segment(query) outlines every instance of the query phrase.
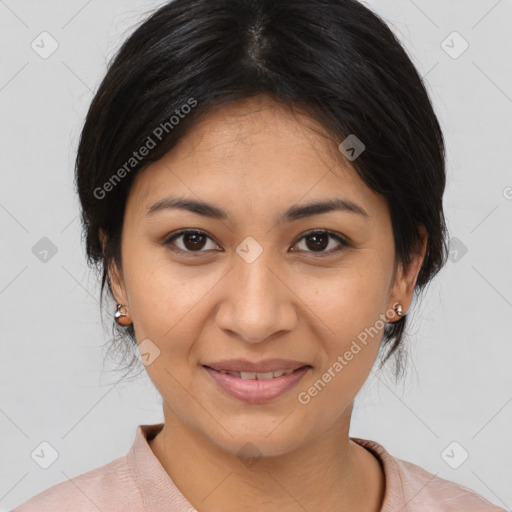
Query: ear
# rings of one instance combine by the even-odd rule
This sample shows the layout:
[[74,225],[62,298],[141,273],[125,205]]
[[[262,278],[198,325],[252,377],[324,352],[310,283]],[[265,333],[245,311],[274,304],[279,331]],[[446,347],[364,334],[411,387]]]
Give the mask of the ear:
[[404,315],[409,310],[412,300],[413,293],[419,272],[423,263],[426,251],[428,235],[424,226],[419,226],[418,230],[422,239],[419,251],[413,254],[409,266],[405,270],[401,263],[398,266],[389,302],[388,308],[394,311],[394,306],[398,303],[402,305]]
[[[128,299],[121,269],[119,269],[115,262],[109,262],[108,274],[111,286],[112,292],[117,302],[121,304],[128,305]],[[99,236],[102,247],[104,254],[107,240],[107,236],[102,229],[99,229]]]

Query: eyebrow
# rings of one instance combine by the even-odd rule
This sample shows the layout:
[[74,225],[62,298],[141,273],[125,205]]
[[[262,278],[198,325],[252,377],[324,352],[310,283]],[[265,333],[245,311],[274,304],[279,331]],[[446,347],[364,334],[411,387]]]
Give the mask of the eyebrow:
[[[290,207],[281,217],[278,222],[290,222],[310,216],[336,211],[346,212],[359,215],[368,218],[369,214],[359,205],[350,200],[336,198],[323,201],[310,203],[303,205]],[[207,217],[219,220],[229,220],[229,214],[217,206],[205,202],[182,197],[175,197],[171,196],[160,200],[150,207],[146,215],[150,216],[158,212],[170,209],[178,209],[192,212]]]

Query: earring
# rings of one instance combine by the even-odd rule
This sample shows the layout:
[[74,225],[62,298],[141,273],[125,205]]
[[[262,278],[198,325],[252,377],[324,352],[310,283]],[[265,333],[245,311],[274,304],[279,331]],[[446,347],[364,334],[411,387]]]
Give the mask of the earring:
[[131,323],[129,315],[127,313],[128,309],[127,306],[118,303],[116,311],[114,316],[117,323],[122,326],[127,326]]
[[398,316],[402,316],[403,312],[403,310],[402,305],[398,304],[395,309],[396,312]]

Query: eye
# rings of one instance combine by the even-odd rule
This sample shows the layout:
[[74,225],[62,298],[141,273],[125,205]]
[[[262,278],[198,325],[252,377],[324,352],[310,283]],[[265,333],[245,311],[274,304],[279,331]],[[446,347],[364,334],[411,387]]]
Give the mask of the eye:
[[[164,244],[170,246],[174,245],[176,240],[182,239],[182,247],[171,247],[171,249],[180,252],[186,252],[190,253],[195,252],[205,252],[200,250],[206,246],[205,241],[208,239],[214,241],[205,232],[198,230],[183,230],[165,239]],[[217,245],[213,242],[214,248],[213,246],[214,251]]]
[[[312,240],[311,244],[306,242],[306,247],[314,249],[311,251],[305,251],[307,252],[320,253],[321,256],[328,255],[341,250],[344,248],[349,246],[349,243],[343,238],[329,231],[323,230],[316,230],[307,233],[301,237],[297,243],[303,240]],[[325,251],[324,249],[329,246],[329,239],[332,239],[338,242],[338,246],[336,246],[332,249]]]

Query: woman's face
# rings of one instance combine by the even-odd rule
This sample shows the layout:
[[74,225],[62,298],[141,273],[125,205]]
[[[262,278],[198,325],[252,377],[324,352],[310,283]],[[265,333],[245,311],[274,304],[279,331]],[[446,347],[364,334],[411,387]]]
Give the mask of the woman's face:
[[[399,265],[396,274],[392,226],[386,200],[369,189],[349,165],[340,163],[338,148],[318,133],[321,127],[303,115],[293,115],[267,98],[257,97],[213,113],[189,132],[171,152],[136,176],[127,202],[122,235],[122,272],[116,272],[112,285],[117,300],[128,306],[148,374],[164,400],[166,422],[172,420],[202,434],[217,446],[235,454],[249,441],[264,455],[277,455],[291,451],[335,428],[347,434],[354,397],[368,376],[377,355],[386,319],[397,321],[392,305],[399,301],[407,312],[421,257],[404,273]],[[164,206],[177,198],[212,205],[191,209]],[[324,212],[302,209],[307,205],[337,200],[339,208]],[[303,368],[287,376],[257,375],[250,371]],[[237,359],[263,365],[269,359],[286,360],[267,367],[221,363]],[[247,372],[227,376],[205,365]],[[197,234],[177,234],[183,230],[201,231]]]

